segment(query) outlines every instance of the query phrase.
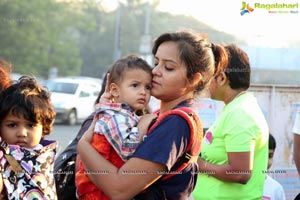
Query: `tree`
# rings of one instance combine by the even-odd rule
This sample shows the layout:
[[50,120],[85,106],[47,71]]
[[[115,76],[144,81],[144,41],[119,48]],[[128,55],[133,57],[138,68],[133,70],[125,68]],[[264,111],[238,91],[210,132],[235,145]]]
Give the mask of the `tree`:
[[25,1],[11,0],[9,1],[1,1],[0,10],[0,18],[2,19],[0,22],[0,37],[5,39],[0,39],[0,56],[12,62],[14,67],[13,71],[16,72],[26,74],[32,74],[36,76],[40,76],[47,77],[49,69],[56,66],[62,74],[66,72],[72,74],[78,74],[80,67],[79,50],[72,22],[73,16],[74,14],[68,10],[68,5],[62,3],[58,3],[52,0],[37,0]]
[[[59,76],[72,75],[82,75],[100,78],[108,69],[114,61],[115,31],[115,25],[119,24],[118,47],[121,53],[120,57],[130,54],[140,54],[140,47],[141,39],[145,34],[145,23],[147,23],[148,30],[147,34],[153,39],[162,33],[168,31],[175,31],[182,28],[191,28],[208,34],[211,41],[216,42],[236,42],[235,38],[230,35],[217,31],[193,18],[181,15],[173,15],[166,13],[157,11],[156,7],[159,0],[154,0],[150,7],[151,18],[146,18],[148,8],[149,10],[149,2],[144,0],[128,0],[124,3],[120,3],[119,9],[120,13],[120,19],[116,18],[116,14],[117,10],[111,11],[106,11],[102,4],[102,1],[88,0],[32,0],[28,1],[12,0],[6,1],[0,0],[0,57],[10,61],[14,67],[13,71],[18,73],[31,74],[47,78],[50,68],[57,68]],[[118,19],[121,23],[116,23]]]

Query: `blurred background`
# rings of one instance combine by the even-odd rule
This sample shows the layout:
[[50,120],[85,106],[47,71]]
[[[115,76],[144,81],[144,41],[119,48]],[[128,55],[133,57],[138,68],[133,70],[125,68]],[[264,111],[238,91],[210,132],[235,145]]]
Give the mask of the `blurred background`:
[[[138,54],[145,58],[149,63],[153,64],[151,49],[153,40],[159,35],[164,32],[190,28],[207,35],[213,43],[234,43],[238,45],[248,53],[252,67],[251,82],[251,90],[256,95],[268,121],[271,132],[278,142],[272,169],[285,169],[286,173],[273,175],[284,185],[288,199],[291,199],[300,187],[299,180],[292,157],[293,134],[291,131],[294,119],[294,114],[300,106],[300,30],[298,26],[300,19],[299,7],[300,2],[289,0],[278,1],[274,0],[268,0],[258,3],[254,0],[244,1],[234,0],[230,1],[208,0],[70,0],[0,0],[0,57],[12,63],[13,67],[12,79],[16,80],[23,74],[35,76],[43,84],[56,77],[76,76],[102,79],[107,70],[115,60],[128,54]],[[222,109],[223,104],[207,98],[201,98],[198,103],[199,113],[205,128],[209,127]],[[80,127],[78,123],[72,126],[55,125],[52,137],[60,142],[62,150],[76,134]],[[93,105],[94,101],[90,99],[90,104]],[[69,103],[58,103],[65,106]],[[71,116],[67,121],[72,122]]]
[[[242,1],[221,2],[216,0],[205,1],[197,0],[126,0],[28,0],[24,1],[16,0],[0,0],[0,56],[12,62],[14,66],[14,73],[25,74],[30,73],[42,79],[46,79],[55,76],[78,75],[101,78],[114,60],[127,54],[134,53],[142,55],[151,62],[151,48],[153,39],[163,32],[187,28],[191,28],[207,34],[212,42],[218,43],[222,42],[235,43],[242,46],[250,56],[253,69],[252,79],[253,83],[299,84],[300,67],[299,54],[300,40],[298,36],[299,31],[296,25],[300,18],[298,13],[291,13],[293,11],[298,12],[298,8],[284,9],[290,13],[280,13],[280,9],[275,9],[276,13],[270,13],[270,9],[255,8],[254,3],[248,2],[255,11],[241,15]],[[292,0],[285,3],[293,4]]]

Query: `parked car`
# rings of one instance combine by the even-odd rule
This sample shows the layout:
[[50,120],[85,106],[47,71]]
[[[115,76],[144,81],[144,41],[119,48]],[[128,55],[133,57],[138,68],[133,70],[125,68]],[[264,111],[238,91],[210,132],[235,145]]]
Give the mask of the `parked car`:
[[65,77],[61,78],[48,79],[45,84],[51,93],[51,99],[56,111],[56,116],[55,123],[63,123],[73,125],[82,121],[88,117],[94,110],[94,104],[97,97],[101,89],[101,79],[97,79],[86,77]]

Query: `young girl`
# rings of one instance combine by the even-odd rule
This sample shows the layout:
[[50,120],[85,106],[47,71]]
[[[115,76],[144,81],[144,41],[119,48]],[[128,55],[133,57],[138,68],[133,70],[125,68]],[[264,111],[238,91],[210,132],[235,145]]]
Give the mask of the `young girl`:
[[0,145],[1,153],[0,165],[1,169],[0,184],[0,189],[2,195],[1,199],[45,199],[53,200],[57,199],[53,175],[53,165],[55,154],[56,142],[52,141],[44,140],[44,136],[50,134],[52,130],[52,126],[55,118],[55,111],[50,101],[50,94],[38,84],[34,78],[24,76],[19,79],[19,81],[12,85],[0,94],[0,131],[1,141]]
[[[112,103],[107,102],[98,104],[96,113],[97,113],[99,119],[97,120],[92,141],[92,146],[108,160],[112,162],[116,167],[120,168],[123,164],[133,153],[141,140],[141,135],[139,135],[137,125],[139,118],[135,113],[139,110],[145,110],[149,102],[150,98],[151,81],[152,77],[151,72],[152,70],[145,60],[133,55],[131,55],[120,59],[114,63],[109,73],[109,81],[107,85],[111,95],[113,96]],[[81,169],[76,175],[76,183],[78,196],[80,200],[105,199],[109,199],[90,180],[86,173],[101,174],[110,173],[105,171],[86,171],[81,164]]]

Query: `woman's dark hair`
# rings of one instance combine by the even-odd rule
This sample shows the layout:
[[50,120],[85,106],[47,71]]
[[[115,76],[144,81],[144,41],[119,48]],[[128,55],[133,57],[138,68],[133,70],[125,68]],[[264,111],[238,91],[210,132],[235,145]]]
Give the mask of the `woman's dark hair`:
[[249,58],[246,52],[234,44],[224,45],[229,57],[228,60],[228,65],[222,69],[225,73],[230,82],[229,83],[230,87],[233,89],[241,89],[239,88],[248,89],[250,86],[250,79],[251,71]]
[[178,47],[180,59],[185,63],[187,70],[187,76],[188,80],[192,80],[195,73],[201,73],[202,79],[199,83],[195,90],[197,92],[202,91],[213,75],[216,69],[218,69],[220,65],[227,65],[227,55],[223,46],[211,44],[203,34],[198,34],[191,30],[186,30],[184,31],[177,32],[171,33],[165,33],[161,35],[155,40],[154,45],[152,50],[152,54],[155,55],[159,47],[162,43],[171,41],[176,43]]
[[22,117],[27,120],[34,123],[40,123],[43,127],[43,136],[50,134],[52,131],[52,127],[55,119],[56,113],[50,99],[50,93],[40,85],[37,82],[33,77],[26,76],[22,76],[18,81],[14,83],[8,88],[0,94],[0,124],[9,113],[15,116]]

